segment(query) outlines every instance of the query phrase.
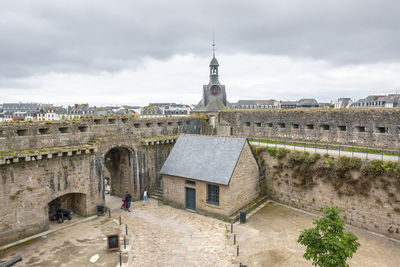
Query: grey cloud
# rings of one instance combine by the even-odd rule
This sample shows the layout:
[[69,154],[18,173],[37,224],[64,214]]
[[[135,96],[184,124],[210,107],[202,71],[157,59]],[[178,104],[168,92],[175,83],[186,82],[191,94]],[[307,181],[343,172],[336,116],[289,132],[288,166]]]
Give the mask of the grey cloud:
[[217,49],[227,54],[240,52],[258,54],[285,55],[291,57],[306,57],[325,60],[335,64],[352,64],[382,62],[398,62],[400,58],[400,18],[397,13],[400,8],[399,1],[373,1],[369,0],[347,1],[295,1],[291,0],[277,1],[126,1],[119,0],[74,1],[3,1],[0,5],[0,79],[6,80],[51,72],[83,72],[116,71],[126,68],[141,68],[142,59],[146,57],[165,59],[177,54],[192,53],[203,56],[210,53],[211,32],[215,29],[217,40]]

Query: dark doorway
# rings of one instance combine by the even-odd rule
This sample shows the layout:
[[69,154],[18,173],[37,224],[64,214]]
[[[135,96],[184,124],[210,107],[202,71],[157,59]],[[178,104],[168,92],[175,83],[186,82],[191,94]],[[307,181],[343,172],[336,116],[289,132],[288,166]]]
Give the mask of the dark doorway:
[[106,186],[106,193],[110,193],[110,195],[114,195],[122,197],[125,195],[126,191],[129,191],[133,196],[133,170],[131,152],[129,148],[123,147],[115,147],[108,151],[105,156],[105,165],[106,169],[104,174]]
[[73,213],[73,214],[77,214],[82,216],[86,216],[87,215],[86,206],[86,196],[85,194],[77,193],[68,193],[57,198],[48,203],[48,209],[49,219],[51,220],[52,215],[54,215],[58,209],[62,209],[67,210]]
[[196,196],[195,189],[186,187],[186,208],[192,210],[196,211]]

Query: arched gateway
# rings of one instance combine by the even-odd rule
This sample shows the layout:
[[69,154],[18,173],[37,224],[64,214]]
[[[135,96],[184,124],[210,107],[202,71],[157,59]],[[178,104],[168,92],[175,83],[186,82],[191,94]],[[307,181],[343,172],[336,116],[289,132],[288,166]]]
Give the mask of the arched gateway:
[[127,191],[132,195],[136,192],[135,188],[134,173],[136,161],[134,159],[134,151],[132,148],[124,146],[120,146],[118,147],[114,147],[107,151],[104,157],[105,168],[104,171],[104,176],[108,186],[106,186],[110,194],[123,197]]

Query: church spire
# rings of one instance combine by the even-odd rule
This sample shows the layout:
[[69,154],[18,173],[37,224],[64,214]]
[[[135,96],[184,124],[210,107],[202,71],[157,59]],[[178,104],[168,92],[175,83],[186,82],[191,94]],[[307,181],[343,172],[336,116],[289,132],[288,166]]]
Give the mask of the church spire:
[[210,75],[218,75],[218,67],[219,65],[217,59],[215,57],[215,44],[214,31],[213,33],[213,44],[212,42],[213,55],[212,59],[210,63]]
[[215,44],[214,31],[213,32],[213,45],[212,43],[213,49],[213,58],[215,58]]

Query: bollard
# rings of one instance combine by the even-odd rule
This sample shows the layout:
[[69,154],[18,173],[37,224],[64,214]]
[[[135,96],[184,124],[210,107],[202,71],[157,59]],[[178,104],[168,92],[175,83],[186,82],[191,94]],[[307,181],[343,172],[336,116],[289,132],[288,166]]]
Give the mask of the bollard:
[[237,256],[239,256],[239,245],[237,245]]
[[338,149],[339,147],[339,158],[340,156],[341,147],[339,145]]
[[367,146],[366,157],[367,160],[368,158],[368,153],[369,151]]
[[128,235],[128,228],[126,223],[126,235]]
[[247,211],[245,210],[241,210],[240,213],[240,223],[242,224],[246,223],[246,217]]
[[354,157],[354,146],[353,144],[352,151],[352,157]]
[[111,218],[111,210],[112,209],[108,208],[109,218]]
[[121,216],[120,214],[119,220],[120,226],[122,223],[122,221]]
[[120,250],[119,256],[120,266],[122,266],[122,255]]
[[383,157],[384,153],[383,148],[381,152],[382,154],[382,160],[383,162]]
[[231,233],[233,233],[233,224],[231,222]]
[[236,245],[236,234],[234,234],[234,245]]
[[124,236],[124,249],[126,249],[126,236]]

